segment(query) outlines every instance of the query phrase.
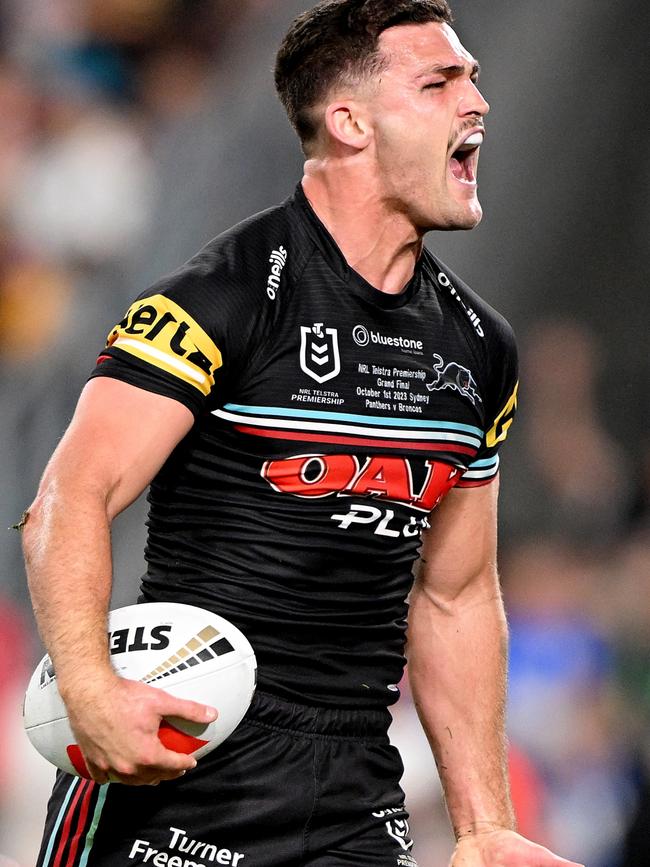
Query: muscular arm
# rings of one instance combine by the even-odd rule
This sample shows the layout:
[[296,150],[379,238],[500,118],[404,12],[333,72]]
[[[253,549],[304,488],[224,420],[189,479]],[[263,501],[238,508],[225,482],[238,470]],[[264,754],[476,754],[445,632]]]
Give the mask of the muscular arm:
[[432,527],[424,543],[420,568],[411,599],[408,638],[409,676],[417,708],[437,762],[453,827],[457,837],[490,827],[514,828],[514,819],[508,791],[504,721],[507,644],[507,629],[496,568],[496,510],[498,481],[481,488],[452,491],[433,516]]
[[[146,735],[157,732],[154,716],[170,712],[175,699],[166,700],[160,691],[121,681],[110,667],[106,626],[112,579],[110,521],[137,498],[193,424],[192,414],[182,404],[106,377],[91,380],[83,391],[73,419],[47,467],[22,533],[30,593],[39,629],[55,667],[60,691],[67,704],[71,721],[94,778],[103,783],[112,769],[126,777],[137,776],[137,766],[162,757],[157,743],[143,756],[127,755],[124,747],[114,749],[115,731],[95,736],[90,731],[111,727],[108,698],[123,705],[124,715],[138,717],[137,702],[147,706]],[[192,766],[193,760],[170,755],[164,759],[178,771]],[[191,702],[175,706],[187,717]],[[201,710],[196,721],[205,721],[205,709]],[[88,724],[90,713],[95,714],[94,725]]]
[[507,658],[507,628],[496,566],[496,526],[498,481],[480,488],[452,491],[432,515],[432,526],[424,542],[420,567],[411,598],[408,635],[409,678],[418,712],[436,759],[453,828],[458,842],[451,867],[548,867],[570,863],[515,833],[514,815],[509,793],[506,742],[504,728]]

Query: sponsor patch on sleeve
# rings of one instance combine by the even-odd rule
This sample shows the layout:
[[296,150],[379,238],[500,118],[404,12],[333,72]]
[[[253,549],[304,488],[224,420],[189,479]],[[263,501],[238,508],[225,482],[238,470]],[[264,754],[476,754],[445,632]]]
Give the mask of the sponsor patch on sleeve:
[[491,448],[506,440],[510,426],[512,424],[517,407],[519,382],[517,382],[510,397],[495,420],[493,425],[486,435],[486,445]]
[[220,350],[203,328],[176,303],[163,295],[158,294],[135,302],[128,310],[125,317],[110,333],[107,340],[107,348],[114,348],[128,353],[174,376],[199,390],[206,397],[214,385],[214,375],[223,363]]

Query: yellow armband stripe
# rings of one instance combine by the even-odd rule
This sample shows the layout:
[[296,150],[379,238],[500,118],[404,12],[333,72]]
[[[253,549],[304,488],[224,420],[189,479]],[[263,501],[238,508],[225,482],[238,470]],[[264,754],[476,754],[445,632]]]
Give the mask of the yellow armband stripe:
[[488,432],[486,438],[487,447],[491,448],[504,441],[507,437],[509,429],[514,419],[514,415],[517,407],[519,382],[517,382],[510,397],[501,411],[495,420],[493,426]]
[[197,389],[204,395],[208,395],[214,385],[214,374],[223,364],[221,352],[203,328],[176,303],[163,295],[158,294],[135,302],[129,309],[125,317],[110,333],[107,340],[107,346],[124,351],[174,376]]

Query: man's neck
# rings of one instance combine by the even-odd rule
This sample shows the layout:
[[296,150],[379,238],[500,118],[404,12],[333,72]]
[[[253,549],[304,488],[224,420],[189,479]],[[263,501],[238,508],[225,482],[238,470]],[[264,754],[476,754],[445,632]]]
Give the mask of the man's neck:
[[311,160],[306,163],[302,186],[305,194],[316,214],[331,234],[349,265],[371,285],[388,294],[400,294],[411,279],[422,250],[423,240],[404,215],[391,211],[371,183],[363,183],[356,173],[348,172],[340,165],[331,165],[325,160]]

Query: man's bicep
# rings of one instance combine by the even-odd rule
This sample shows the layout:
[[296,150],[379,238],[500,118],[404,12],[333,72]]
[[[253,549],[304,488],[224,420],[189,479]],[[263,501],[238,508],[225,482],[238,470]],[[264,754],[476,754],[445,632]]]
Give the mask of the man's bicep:
[[465,592],[491,581],[496,574],[498,476],[494,481],[481,487],[452,490],[431,515],[431,527],[424,536],[418,573],[418,584],[442,599],[453,601]]
[[88,382],[81,395],[72,421],[46,470],[42,487],[69,485],[83,491],[93,491],[106,497],[108,515],[111,519],[134,501],[147,486],[180,440],[188,433],[195,421],[191,411],[178,401],[142,389],[112,378],[100,377]]

